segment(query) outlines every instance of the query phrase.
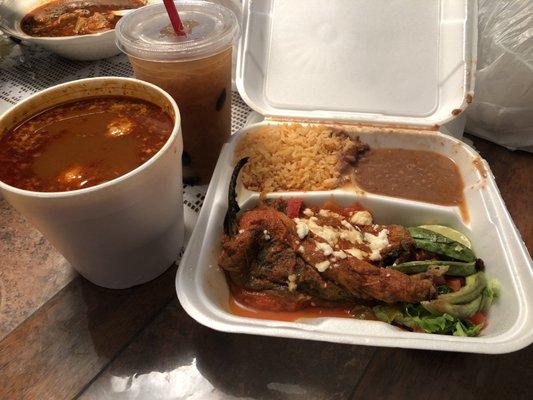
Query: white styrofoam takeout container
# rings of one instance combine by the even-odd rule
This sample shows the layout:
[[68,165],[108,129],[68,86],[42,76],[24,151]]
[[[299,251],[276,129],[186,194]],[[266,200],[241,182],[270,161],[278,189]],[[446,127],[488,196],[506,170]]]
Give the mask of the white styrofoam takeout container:
[[[177,274],[176,289],[181,304],[190,315],[204,325],[223,331],[366,345],[483,353],[507,353],[524,347],[533,342],[533,270],[532,261],[506,208],[487,163],[469,146],[457,139],[439,132],[438,127],[466,107],[473,90],[473,55],[475,51],[475,2],[468,0],[365,0],[357,2],[338,0],[335,5],[325,0],[266,0],[262,1],[245,1],[237,80],[240,93],[249,105],[268,118],[238,132],[223,150],[211,181],[202,210]],[[228,310],[229,291],[224,274],[217,264],[227,203],[228,186],[233,168],[235,146],[244,135],[258,127],[283,123],[288,120],[304,120],[326,124],[335,121],[373,147],[390,147],[431,150],[451,158],[456,162],[465,183],[465,197],[469,215],[465,219],[457,207],[449,207],[378,195],[355,189],[339,189],[331,191],[272,193],[268,197],[301,198],[308,204],[319,205],[332,198],[344,206],[358,201],[372,212],[377,223],[395,223],[407,225],[438,224],[448,225],[465,233],[471,238],[476,255],[485,261],[487,275],[501,281],[502,294],[489,313],[489,325],[479,337],[469,338],[408,332],[382,322],[337,318],[300,319],[294,322],[255,319],[233,315]],[[238,200],[244,211],[257,205],[259,195],[240,186]],[[344,67],[360,61],[365,54],[370,65],[356,67],[356,73]],[[421,101],[411,86],[425,85]],[[343,41],[333,51],[326,46],[333,39]],[[344,65],[331,65],[326,63],[340,58]],[[384,106],[380,106],[390,95],[398,97]],[[329,55],[322,61],[318,55]],[[416,58],[415,64],[405,58]],[[352,84],[349,79],[362,80]],[[397,83],[394,76],[403,78]]]
[[[69,59],[76,60],[96,60],[108,58],[117,55],[120,51],[115,43],[115,29],[93,34],[58,37],[39,37],[27,35],[21,28],[20,24],[23,17],[36,8],[52,0],[4,0],[0,2],[0,29],[9,35],[24,41],[41,46],[52,52]],[[145,0],[146,4],[158,3],[162,0]]]

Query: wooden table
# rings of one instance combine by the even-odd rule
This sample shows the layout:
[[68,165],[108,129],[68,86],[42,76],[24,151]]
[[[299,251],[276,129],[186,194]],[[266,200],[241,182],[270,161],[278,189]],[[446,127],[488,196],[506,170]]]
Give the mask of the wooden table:
[[[367,347],[222,333],[203,327],[188,316],[177,301],[174,289],[175,266],[154,281],[134,289],[113,291],[96,287],[75,274],[67,263],[46,241],[3,201],[0,205],[0,290],[3,301],[0,306],[0,399],[56,399],[78,397],[84,399],[183,398],[202,399],[263,398],[284,399],[520,399],[533,397],[533,346],[511,354],[494,356]],[[533,247],[532,191],[533,173],[533,155],[520,152],[511,152],[481,139],[474,139],[474,144],[491,166],[504,199],[530,251]]]

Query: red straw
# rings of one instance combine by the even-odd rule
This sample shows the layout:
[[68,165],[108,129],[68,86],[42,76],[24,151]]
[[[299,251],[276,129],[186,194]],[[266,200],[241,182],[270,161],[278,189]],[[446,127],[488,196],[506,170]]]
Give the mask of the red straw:
[[176,35],[181,36],[186,36],[183,25],[180,18],[177,10],[173,1],[174,0],[163,0],[165,7],[170,19],[171,23]]

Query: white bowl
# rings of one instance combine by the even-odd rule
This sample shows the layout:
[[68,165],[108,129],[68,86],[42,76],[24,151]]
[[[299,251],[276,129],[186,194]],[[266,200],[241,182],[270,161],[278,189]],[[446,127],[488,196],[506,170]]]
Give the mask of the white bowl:
[[52,87],[37,93],[20,102],[0,116],[0,135],[30,117],[46,109],[65,102],[99,96],[128,96],[148,101],[163,108],[174,120],[174,128],[168,140],[156,154],[142,165],[115,179],[87,188],[63,192],[38,192],[19,189],[0,181],[0,189],[5,199],[47,238],[65,257],[78,272],[95,284],[109,288],[125,288],[144,283],[156,277],[166,270],[176,259],[183,242],[183,213],[181,167],[182,141],[180,115],[177,105],[170,95],[155,85],[135,79],[127,78],[108,77],[77,80]]
[[[0,3],[0,29],[9,35],[24,41],[41,46],[65,58],[76,60],[95,60],[107,58],[121,53],[115,43],[115,29],[93,34],[58,37],[37,37],[28,35],[22,31],[20,23],[24,16],[39,6],[48,2],[41,0],[6,0]],[[158,0],[146,0],[146,4],[158,3]]]

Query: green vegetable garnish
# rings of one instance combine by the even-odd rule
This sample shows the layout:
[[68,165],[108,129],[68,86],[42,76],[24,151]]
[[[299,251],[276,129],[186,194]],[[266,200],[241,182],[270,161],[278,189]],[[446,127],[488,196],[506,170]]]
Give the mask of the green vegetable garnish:
[[478,336],[486,324],[486,313],[499,292],[499,283],[495,280],[487,281],[483,272],[484,268],[482,261],[475,256],[468,238],[461,233],[452,229],[441,226],[429,225],[427,230],[423,227],[413,227],[407,228],[417,247],[437,255],[438,260],[411,261],[386,267],[408,274],[424,274],[435,277],[443,274],[447,276],[465,277],[465,286],[456,286],[457,278],[445,281],[451,285],[443,284],[437,286],[437,298],[416,304],[399,303],[391,305],[380,305],[373,308],[375,315],[380,320],[416,331],[422,331],[428,333],[461,336]]
[[469,262],[469,263],[453,261],[429,260],[417,261],[406,262],[388,267],[394,269],[406,274],[413,274],[426,272],[429,266],[447,266],[449,267],[445,275],[454,276],[466,276],[474,274],[476,271],[476,262]]
[[499,283],[496,279],[492,279],[488,281],[487,285],[484,290],[482,296],[482,301],[480,307],[480,311],[487,312],[495,298],[499,297],[500,293],[500,287]]
[[447,226],[439,225],[420,225],[419,228],[426,229],[440,234],[450,239],[458,242],[462,244],[466,247],[470,249],[472,248],[471,243],[467,236],[460,232],[454,229]]
[[454,259],[467,262],[473,262],[476,258],[474,253],[472,250],[460,243],[440,234],[430,230],[418,227],[411,227],[407,229],[415,241],[417,247],[422,249]]
[[475,326],[465,321],[463,321],[449,314],[435,315],[431,314],[419,304],[400,304],[396,305],[385,305],[375,306],[373,309],[377,318],[388,323],[393,323],[414,330],[423,331],[427,333],[452,335],[459,336],[477,336],[484,326],[480,325]]
[[447,302],[451,304],[462,304],[470,302],[475,299],[481,296],[483,292],[487,285],[487,281],[483,272],[478,272],[478,273],[471,275],[466,278],[465,285],[461,289],[456,292],[445,294],[439,295],[437,300]]
[[483,324],[466,326],[462,321],[457,321],[455,328],[455,330],[453,333],[454,336],[458,336],[471,337],[479,335],[479,334],[483,328]]
[[453,304],[447,301],[438,299],[430,301],[424,301],[420,304],[429,312],[434,315],[440,315],[449,314],[458,319],[466,319],[470,317],[476,313],[480,308],[482,297],[480,296],[475,299],[465,304]]

